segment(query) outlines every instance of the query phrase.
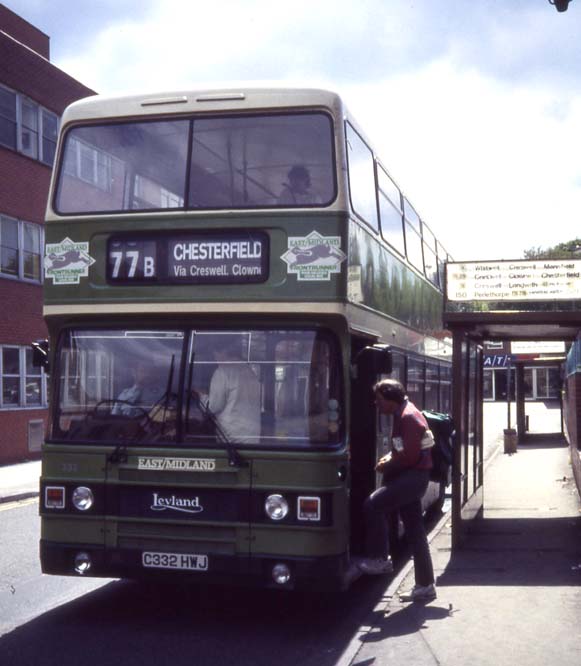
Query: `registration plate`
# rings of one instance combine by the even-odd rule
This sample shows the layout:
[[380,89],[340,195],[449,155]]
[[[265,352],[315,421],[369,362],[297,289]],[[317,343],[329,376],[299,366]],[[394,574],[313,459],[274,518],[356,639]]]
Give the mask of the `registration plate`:
[[156,552],[142,552],[142,563],[144,567],[150,568],[184,570],[203,571],[208,571],[208,555],[178,553]]

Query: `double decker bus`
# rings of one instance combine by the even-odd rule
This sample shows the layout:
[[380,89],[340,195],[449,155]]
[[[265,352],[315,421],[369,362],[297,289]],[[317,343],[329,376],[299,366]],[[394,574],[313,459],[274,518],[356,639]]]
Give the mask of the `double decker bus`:
[[[442,269],[447,253],[390,176],[340,98],[331,92],[301,89],[267,90],[249,89],[108,98],[92,97],[72,104],[63,115],[46,221],[44,314],[49,331],[48,345],[37,345],[38,358],[45,354],[51,377],[50,422],[43,450],[41,485],[41,560],[44,573],[108,577],[166,577],[196,582],[241,583],[285,589],[317,585],[343,589],[352,578],[354,558],[363,551],[362,503],[380,482],[373,465],[390,447],[390,421],[376,413],[371,386],[382,376],[399,377],[418,406],[450,412],[451,348],[442,326]],[[431,483],[425,496],[426,507],[442,503],[445,483]]]

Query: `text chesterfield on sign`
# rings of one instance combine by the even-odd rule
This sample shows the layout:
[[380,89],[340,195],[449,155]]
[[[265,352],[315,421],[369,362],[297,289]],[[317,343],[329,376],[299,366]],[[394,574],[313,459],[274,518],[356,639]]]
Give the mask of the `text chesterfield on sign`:
[[511,300],[525,301],[534,300],[562,300],[581,299],[581,260],[545,261],[522,261],[451,263],[447,264],[447,298],[451,301],[488,301]]

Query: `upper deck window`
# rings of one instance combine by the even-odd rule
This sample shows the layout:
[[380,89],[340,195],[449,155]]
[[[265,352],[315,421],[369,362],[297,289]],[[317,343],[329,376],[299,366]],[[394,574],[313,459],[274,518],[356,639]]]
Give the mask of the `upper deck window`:
[[204,208],[305,207],[327,205],[335,199],[335,189],[332,124],[329,117],[321,112],[287,115],[222,117],[194,120],[189,208]]
[[405,248],[403,226],[403,217],[401,207],[401,195],[396,185],[382,168],[378,165],[378,186],[379,202],[381,225],[381,232],[384,239],[402,255],[405,255]]
[[351,125],[347,124],[346,133],[349,170],[349,181],[351,200],[354,211],[370,226],[377,231],[379,227],[377,208],[376,191],[373,154],[371,150]]
[[66,135],[63,154],[60,160],[58,189],[56,193],[55,208],[62,213],[114,212],[132,210],[144,210],[182,207],[185,197],[188,139],[190,122],[186,120],[172,121],[163,121],[100,125],[73,128]]
[[434,235],[425,223],[422,223],[423,250],[425,273],[426,277],[436,286],[440,286],[438,270],[436,249],[437,247],[437,242]]
[[405,231],[407,257],[411,264],[417,268],[420,272],[424,273],[421,228],[421,223],[419,215],[405,196],[403,199],[404,203]]
[[[333,202],[336,193],[332,122],[325,113],[285,114],[203,118],[108,124],[73,128],[66,134],[55,200],[55,209],[62,214],[179,209],[231,209],[322,206]],[[187,160],[191,141],[191,161]]]

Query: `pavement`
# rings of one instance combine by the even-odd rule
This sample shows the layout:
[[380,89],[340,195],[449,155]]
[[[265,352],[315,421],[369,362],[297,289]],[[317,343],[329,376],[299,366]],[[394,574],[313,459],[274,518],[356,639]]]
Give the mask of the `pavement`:
[[[405,603],[399,596],[413,586],[413,562],[408,562],[394,579],[387,578],[384,594],[337,662],[336,666],[391,666],[395,663],[417,666],[545,666],[557,663],[561,666],[579,666],[581,659],[579,624],[581,616],[581,502],[574,483],[567,446],[550,441],[519,446],[517,454],[505,455],[493,416],[485,408],[485,472],[483,517],[476,520],[461,549],[451,552],[451,515],[446,513],[430,534],[430,545],[435,569],[438,597],[430,603]],[[15,465],[0,467],[0,502],[15,501],[38,495],[40,461]]]
[[19,464],[0,466],[0,503],[22,500],[37,496],[39,492],[39,479],[41,471],[41,461],[32,461]]
[[477,520],[460,550],[451,551],[451,516],[446,514],[431,534],[430,546],[435,569],[438,598],[430,603],[404,603],[399,596],[413,587],[413,563],[409,562],[389,584],[382,598],[343,655],[337,666],[392,666],[397,663],[418,666],[549,666],[579,666],[581,659],[579,624],[581,616],[581,503],[572,475],[568,447],[550,441],[520,447],[515,455],[507,455],[500,446],[490,455],[485,472],[483,517]]

